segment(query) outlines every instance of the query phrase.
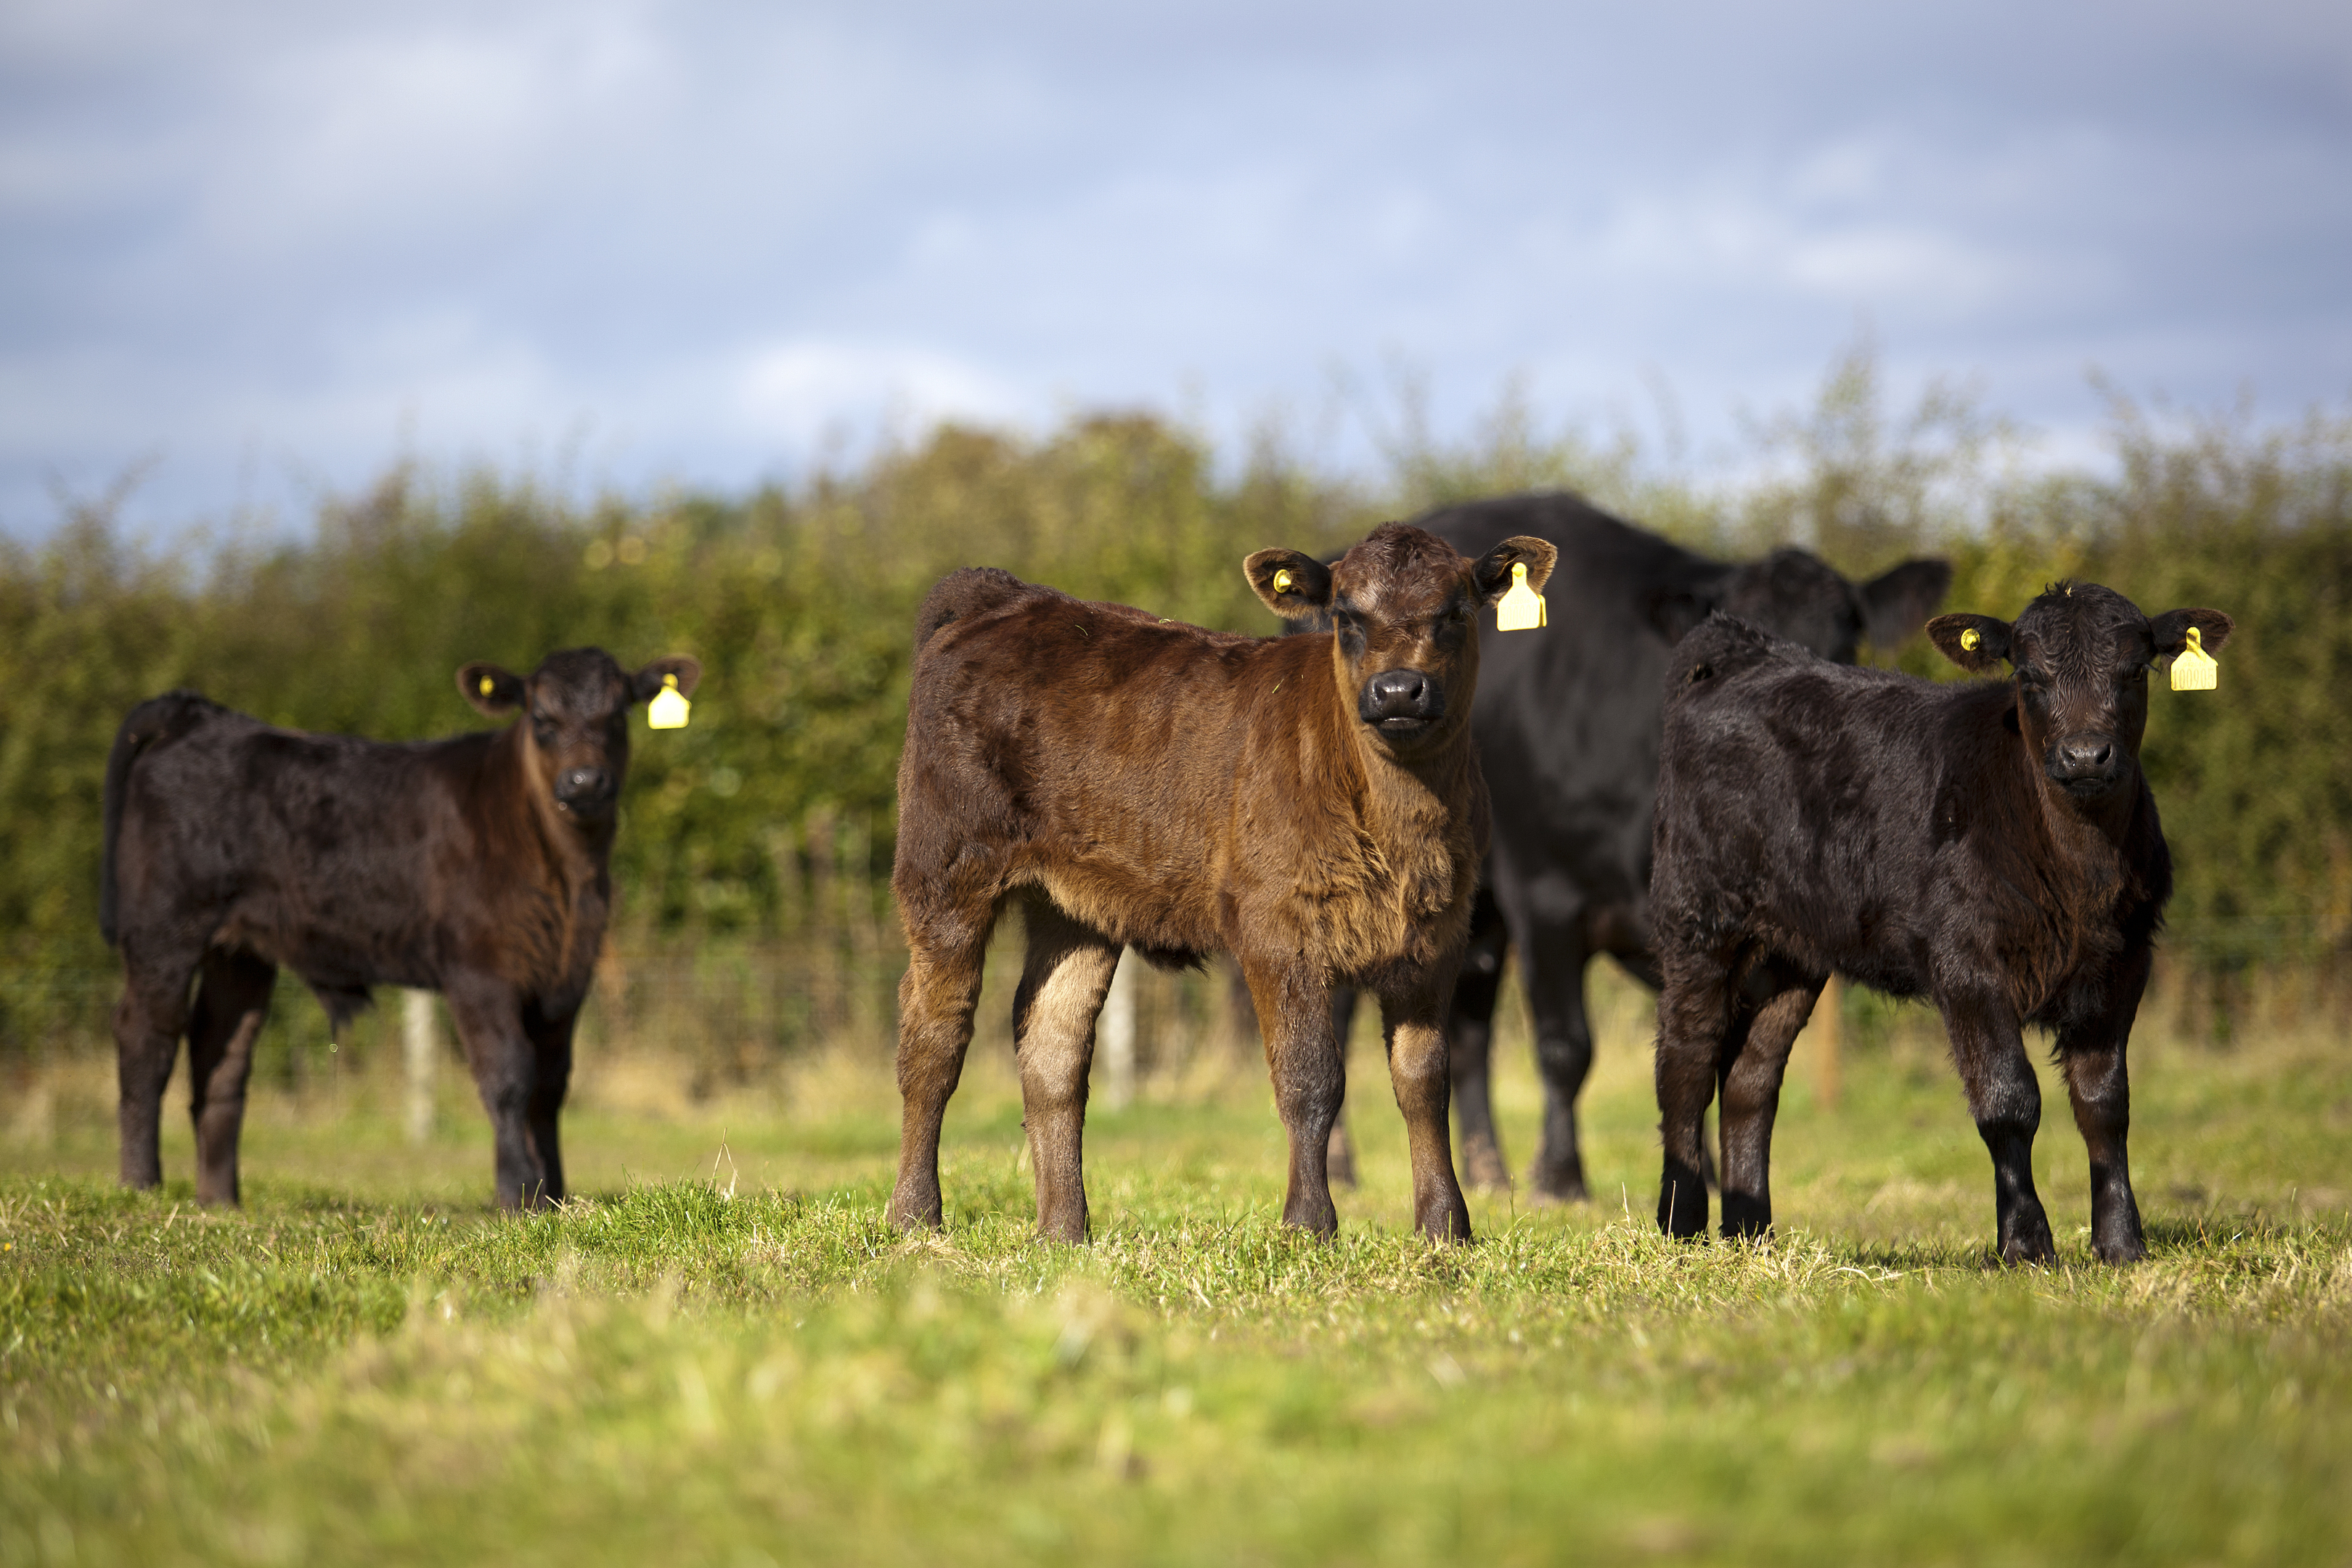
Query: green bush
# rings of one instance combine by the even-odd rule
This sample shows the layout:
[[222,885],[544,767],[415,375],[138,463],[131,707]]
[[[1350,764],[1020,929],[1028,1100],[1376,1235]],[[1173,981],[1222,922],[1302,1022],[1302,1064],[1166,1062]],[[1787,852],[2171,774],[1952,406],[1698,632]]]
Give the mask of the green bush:
[[[1699,546],[1730,552],[1795,540],[1857,575],[1923,548],[1954,558],[1953,605],[2011,616],[2048,580],[2074,574],[2107,582],[2150,608],[2208,603],[2239,617],[2217,697],[2158,695],[2147,754],[2180,868],[2171,950],[2189,963],[2221,1033],[2255,973],[2286,969],[2336,991],[2352,940],[2352,812],[2342,690],[2352,671],[2352,419],[2263,431],[2224,421],[2160,426],[2118,401],[2119,479],[2003,468],[2012,434],[1947,387],[1889,422],[1866,349],[1834,365],[1816,408],[1757,431],[1765,463],[1739,486],[1710,491],[1647,465],[1637,444],[1544,436],[1510,395],[1476,439],[1449,449],[1408,416],[1382,486],[1329,480],[1269,438],[1228,466],[1200,438],[1149,416],[1079,417],[1039,441],[951,426],[844,471],[737,498],[691,495],[578,505],[488,473],[442,482],[402,467],[361,498],[326,503],[307,535],[154,552],[136,549],[91,508],[37,546],[0,545],[0,1053],[100,1035],[113,966],[96,932],[100,775],[115,726],[136,700],[176,685],[297,728],[399,737],[445,734],[473,723],[451,675],[471,658],[530,668],[553,647],[596,643],[628,662],[690,651],[707,669],[690,729],[638,738],[614,865],[624,931],[640,947],[759,942],[793,956],[761,1028],[777,1044],[887,1020],[896,943],[886,885],[914,608],[940,574],[976,563],[1214,627],[1274,632],[1237,570],[1245,552],[1273,542],[1322,551],[1428,504],[1519,488],[1572,488]],[[1903,650],[1906,667],[1948,678],[1930,650]]]

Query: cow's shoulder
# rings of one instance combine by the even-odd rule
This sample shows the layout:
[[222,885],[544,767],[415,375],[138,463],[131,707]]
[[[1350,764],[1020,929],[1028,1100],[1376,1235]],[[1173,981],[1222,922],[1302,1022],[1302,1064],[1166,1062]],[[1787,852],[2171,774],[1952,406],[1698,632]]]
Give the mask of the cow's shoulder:
[[1580,497],[1564,492],[1546,492],[1491,499],[1442,509],[1423,518],[1421,525],[1474,558],[1515,535],[1533,535],[1552,543],[1559,552],[1549,593],[1617,602],[1630,590],[1683,586],[1720,577],[1731,569],[1591,504]]

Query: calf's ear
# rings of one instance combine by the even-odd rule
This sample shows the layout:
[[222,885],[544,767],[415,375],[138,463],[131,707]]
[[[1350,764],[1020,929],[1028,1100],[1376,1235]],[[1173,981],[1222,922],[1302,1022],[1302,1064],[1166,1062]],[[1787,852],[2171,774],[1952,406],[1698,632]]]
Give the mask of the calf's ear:
[[1857,588],[1867,637],[1875,648],[1889,652],[1918,630],[1942,601],[1953,576],[1949,563],[1937,557],[1907,560]]
[[1676,644],[1718,606],[1719,599],[1687,588],[1663,588],[1651,595],[1647,605],[1647,619],[1669,646]]
[[2200,632],[2201,649],[2210,654],[2222,647],[2234,627],[2231,616],[2210,608],[2180,608],[2168,611],[2151,619],[2151,631],[2158,654],[2161,657],[2178,656],[2187,647],[2187,633],[2192,626]]
[[1329,569],[1304,553],[1287,549],[1269,548],[1251,553],[1244,563],[1244,573],[1256,595],[1276,615],[1286,620],[1305,620],[1329,607],[1333,583]]
[[1473,573],[1481,605],[1494,605],[1513,584],[1513,565],[1524,564],[1527,569],[1527,584],[1531,592],[1541,593],[1556,563],[1559,551],[1551,543],[1533,536],[1514,536],[1495,547],[1474,563]]
[[1722,595],[1704,595],[1694,588],[1662,588],[1649,596],[1649,621],[1670,647],[1691,635],[1691,628],[1712,615],[1722,603]]
[[1976,674],[1996,674],[2011,650],[2011,624],[1991,617],[1969,614],[1949,614],[1934,617],[1926,629],[1937,648],[1960,668]]
[[514,710],[525,700],[525,679],[502,667],[484,661],[467,664],[457,672],[456,680],[460,692],[473,707],[488,717],[500,717]]
[[664,689],[667,678],[675,676],[677,688],[682,696],[691,697],[702,674],[698,660],[688,656],[673,656],[650,662],[635,674],[631,681],[633,701],[646,702]]

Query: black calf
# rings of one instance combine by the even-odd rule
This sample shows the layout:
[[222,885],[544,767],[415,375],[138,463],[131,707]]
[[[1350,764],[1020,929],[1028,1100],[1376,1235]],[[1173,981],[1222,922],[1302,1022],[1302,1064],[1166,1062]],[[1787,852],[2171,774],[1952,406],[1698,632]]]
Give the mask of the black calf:
[[1696,1236],[1708,1220],[1699,1131],[1706,1106],[1721,1090],[1723,1233],[1759,1235],[1772,1223],[1768,1174],[1772,1121],[1790,1047],[1831,972],[1899,996],[1931,996],[1941,1010],[1972,1112],[1993,1162],[2000,1253],[2004,1261],[2046,1261],[2054,1248],[2029,1163],[2042,1108],[2021,1027],[2049,1026],[2090,1161],[2094,1249],[2108,1262],[2146,1256],[2127,1169],[2128,1084],[2125,1050],[2172,875],[2154,800],[2137,763],[2152,661],[2182,653],[2192,626],[2213,650],[2230,636],[2231,617],[2210,609],[2174,609],[2150,620],[2123,596],[2094,584],[2060,584],[2032,602],[2014,625],[1969,614],[1939,616],[1928,628],[1939,649],[1977,674],[2014,666],[2012,680],[1943,686],[1895,673],[1836,666],[1718,614],[1678,646],[1670,671],[1654,840],[1652,923],[1664,978],[1656,1070],[1664,1152],[1658,1221],[1672,1235]]

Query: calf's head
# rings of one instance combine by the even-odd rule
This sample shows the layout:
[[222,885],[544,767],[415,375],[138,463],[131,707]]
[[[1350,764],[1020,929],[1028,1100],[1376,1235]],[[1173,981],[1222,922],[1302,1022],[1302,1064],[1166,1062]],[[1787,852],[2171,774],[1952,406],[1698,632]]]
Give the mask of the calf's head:
[[585,826],[609,822],[616,805],[628,756],[627,712],[631,705],[651,700],[673,676],[678,691],[690,696],[698,682],[701,666],[690,657],[658,658],[631,675],[599,647],[552,653],[527,678],[489,663],[469,663],[457,671],[457,682],[467,700],[486,716],[499,717],[520,710],[524,721],[517,727],[527,775],[563,816]]
[[2033,599],[2013,623],[1968,613],[1940,616],[1928,624],[1930,637],[1944,654],[1971,673],[1996,674],[2004,661],[2014,670],[2015,700],[2011,721],[2053,787],[2087,805],[2111,796],[2134,778],[2147,716],[2147,675],[2156,661],[2183,653],[2192,626],[2208,651],[2220,649],[2233,628],[2231,616],[2210,608],[2178,608],[2150,618],[2122,595],[2098,584],[2061,582]]
[[1535,537],[1510,538],[1474,562],[1430,531],[1393,521],[1382,526],[1328,567],[1298,551],[1265,549],[1248,556],[1244,570],[1259,598],[1277,615],[1293,621],[1328,621],[1336,678],[1362,726],[1391,752],[1406,758],[1437,747],[1466,725],[1477,668],[1476,611],[1497,602],[1512,584],[1514,565],[1526,566],[1528,585],[1540,593],[1558,555],[1554,546]]
[[1713,611],[1721,610],[1838,663],[1854,663],[1864,637],[1880,650],[1891,650],[1920,628],[1940,602],[1950,583],[1951,566],[1940,558],[1910,559],[1865,583],[1852,584],[1811,552],[1786,546],[1739,566],[1703,587],[1672,586],[1653,595],[1648,618],[1668,644],[1677,642]]

